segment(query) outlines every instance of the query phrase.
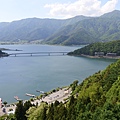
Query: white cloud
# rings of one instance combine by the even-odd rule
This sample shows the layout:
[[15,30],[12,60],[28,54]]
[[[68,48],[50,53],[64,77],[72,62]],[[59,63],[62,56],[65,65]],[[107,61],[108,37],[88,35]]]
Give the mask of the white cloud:
[[57,16],[58,17],[66,18],[75,16],[79,15],[92,16],[98,16],[103,14],[107,12],[110,12],[114,10],[116,5],[118,1],[119,0],[107,0],[109,1],[105,3],[107,4],[102,5],[101,1],[99,0],[77,0],[77,1],[73,3],[59,4],[60,3],[52,4],[47,4],[43,7],[47,8],[51,9],[50,10],[49,14],[55,17]]
[[117,4],[118,0],[109,0],[105,5],[101,7],[101,13],[106,13],[111,11],[114,10]]

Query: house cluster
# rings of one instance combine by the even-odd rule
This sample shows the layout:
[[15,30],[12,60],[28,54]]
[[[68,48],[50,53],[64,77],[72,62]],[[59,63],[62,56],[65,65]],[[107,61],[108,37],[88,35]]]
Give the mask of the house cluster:
[[104,56],[112,57],[116,57],[118,55],[115,53],[107,53],[106,56],[104,52],[95,52],[95,56],[103,57]]

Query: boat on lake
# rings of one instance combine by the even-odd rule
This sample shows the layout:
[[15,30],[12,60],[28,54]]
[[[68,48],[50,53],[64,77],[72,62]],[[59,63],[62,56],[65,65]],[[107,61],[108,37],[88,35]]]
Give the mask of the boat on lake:
[[32,94],[26,93],[26,96],[34,97],[36,96]]
[[36,92],[39,92],[44,94],[45,92],[44,91],[36,90]]

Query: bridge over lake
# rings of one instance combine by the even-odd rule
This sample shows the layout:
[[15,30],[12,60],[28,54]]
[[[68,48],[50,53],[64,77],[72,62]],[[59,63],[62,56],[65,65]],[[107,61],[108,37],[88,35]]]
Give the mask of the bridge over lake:
[[20,56],[60,56],[67,55],[68,52],[30,52],[26,53],[11,53],[7,55],[11,56],[15,56],[13,57]]

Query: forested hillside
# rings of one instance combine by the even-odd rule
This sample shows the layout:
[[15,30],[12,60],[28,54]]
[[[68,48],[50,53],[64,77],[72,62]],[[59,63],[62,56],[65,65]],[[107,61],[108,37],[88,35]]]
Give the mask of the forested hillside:
[[29,18],[16,21],[10,22],[11,23],[5,22],[0,23],[0,41],[3,42],[12,42],[10,41],[18,42],[22,41],[22,40],[30,42],[31,41],[39,40],[43,40],[50,36],[54,33],[59,29],[64,26],[66,26],[70,24],[71,25],[79,21],[86,19],[90,18],[89,17],[81,16],[76,16],[78,17],[74,17],[69,19],[62,20],[58,19],[53,19],[45,18],[47,19],[33,18]]
[[[27,111],[28,116],[28,120],[32,120],[36,118],[40,120],[119,120],[120,118],[120,60],[108,66],[105,70],[101,71],[98,72],[91,76],[87,78],[81,83],[78,86],[77,81],[75,81],[69,86],[71,86],[73,91],[72,95],[67,103],[63,104],[56,101],[54,104],[49,105],[45,103],[41,104],[41,106],[37,108],[32,108]],[[35,114],[38,113],[40,114]]]
[[[12,120],[18,119],[16,120],[120,120],[120,60],[116,61],[118,62],[113,63],[106,68],[105,70],[99,71],[82,81],[84,82],[80,83],[79,85],[77,80],[76,80],[70,85],[72,92],[71,97],[64,103],[59,103],[57,100],[55,103],[49,104],[43,102],[40,106],[32,106],[30,102],[26,102],[24,105],[20,102],[17,106],[16,113],[15,111],[15,116],[11,115],[6,117],[13,119]],[[5,116],[4,116],[0,118],[0,120],[4,120]]]
[[111,12],[103,15],[99,17],[94,17],[89,19],[85,19],[75,23],[75,24],[70,25],[66,26],[63,27],[47,39],[45,41],[46,43],[51,44],[56,44],[69,45],[73,45],[88,44],[96,42],[105,42],[115,40],[119,40],[120,38],[120,11],[116,11],[118,10]]
[[96,42],[105,42],[115,40],[119,40],[120,38],[120,11],[116,10],[115,11],[108,13],[105,14],[99,17],[92,17],[78,16],[68,19],[60,20],[62,19],[45,19],[35,18],[31,18],[15,21],[8,23],[0,23],[0,42],[18,42],[25,41],[27,42],[36,41],[36,40],[44,44],[50,44],[69,45],[73,45],[88,44]]
[[95,55],[95,52],[104,52],[104,56],[105,55],[108,53],[116,53],[117,56],[120,56],[120,40],[116,40],[118,41],[104,42],[106,43],[100,42],[94,43],[86,46],[82,48],[69,53],[67,54],[70,55],[81,55],[81,54],[93,56]]
[[23,40],[25,40],[29,42],[29,41],[38,40],[42,40],[46,38],[52,34],[53,34],[53,32],[57,30],[62,23],[62,21],[58,20],[51,19],[47,19],[31,18],[27,18],[29,19],[18,20],[20,21],[15,21],[8,23],[0,23],[0,41],[18,41],[16,42]]

